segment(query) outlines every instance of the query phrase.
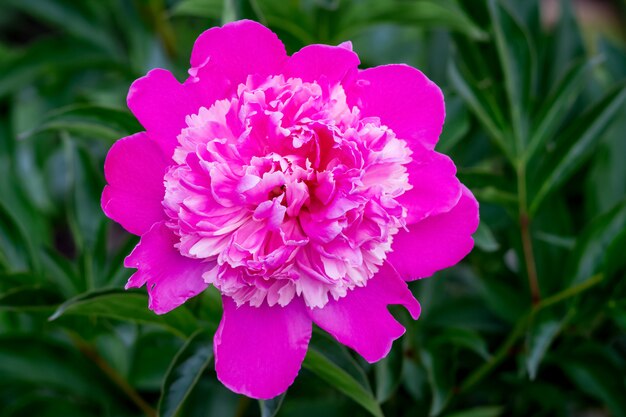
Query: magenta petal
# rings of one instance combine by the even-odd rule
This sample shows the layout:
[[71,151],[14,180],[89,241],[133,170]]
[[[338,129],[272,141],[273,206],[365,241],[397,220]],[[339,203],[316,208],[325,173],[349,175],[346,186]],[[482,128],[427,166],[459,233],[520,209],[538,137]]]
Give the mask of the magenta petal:
[[312,330],[311,320],[306,313],[306,308],[301,299],[297,298],[284,307],[277,305],[271,307],[264,303],[259,307],[252,307],[247,304],[237,307],[232,298],[223,296],[224,315],[214,338],[215,366],[219,380],[232,391],[259,399],[269,399],[283,393],[295,380],[306,353]]
[[[202,33],[195,42],[191,57],[191,75],[203,79],[203,68],[215,68],[229,80],[234,88],[240,83],[245,82],[248,75],[255,74],[265,76],[279,73],[287,58],[284,46],[278,38],[271,30],[256,22],[248,20],[240,20],[218,27],[212,28]],[[212,80],[203,80],[208,83]]]
[[292,56],[288,60],[284,70],[285,76],[301,78],[303,81],[310,82],[318,81],[325,78],[332,84],[340,82],[348,75],[356,73],[358,66],[360,62],[358,56],[350,49],[341,46],[319,45],[311,45],[303,48]]
[[413,318],[417,319],[420,313],[420,308],[419,304],[393,267],[385,263],[376,275],[368,281],[365,287],[358,287],[348,293],[344,298],[329,301],[323,308],[316,308],[309,310],[309,314],[315,323],[335,337],[338,341],[354,349],[370,363],[376,362],[387,355],[391,348],[393,341],[403,335],[405,331],[404,327],[398,323],[388,310],[388,305],[401,305],[405,306]]
[[477,229],[479,221],[478,202],[467,188],[462,185],[462,195],[456,206],[448,212],[433,216],[415,224],[408,226],[408,231],[401,230],[394,238],[392,250],[388,255],[387,260],[392,263],[404,279],[411,280],[430,276],[437,271],[454,265],[464,258],[473,248],[474,242],[471,236]]
[[143,235],[140,242],[126,259],[124,263],[126,267],[139,269],[129,279],[126,288],[139,288],[145,284],[149,295],[149,308],[158,314],[164,314],[181,305],[187,300],[205,290],[208,284],[203,281],[202,274],[213,267],[215,263],[208,263],[200,260],[183,257],[174,246],[178,240],[177,236],[163,223],[157,223],[147,233]]
[[164,195],[163,177],[168,164],[167,159],[157,144],[149,139],[145,131],[119,140],[111,147],[106,158],[104,167],[105,175],[108,184],[104,189],[101,200],[101,206],[106,215],[122,225],[129,232],[137,235],[141,235],[148,231],[153,224],[165,218],[162,203]]
[[202,104],[199,96],[195,93],[196,85],[187,86],[179,83],[169,71],[162,69],[153,69],[145,76],[138,79],[131,85],[127,98],[128,106],[149,134],[150,138],[158,142],[167,157],[171,157],[175,148],[178,144],[177,137],[183,128],[187,127],[185,119],[187,115],[197,113]]
[[439,138],[445,117],[445,111],[443,95],[438,86],[417,69],[404,65],[395,64],[376,67],[364,70],[359,73],[357,83],[352,86],[348,93],[349,104],[359,106],[364,116],[380,117],[382,123],[390,127],[399,138],[407,140],[411,146],[415,140],[428,149],[433,149]]
[[425,149],[416,143],[413,147],[413,161],[407,165],[409,176],[409,181],[413,188],[402,195],[396,200],[408,209],[407,224],[417,223],[427,217],[450,211],[458,202],[462,194],[461,183],[456,177],[456,167],[448,156]]

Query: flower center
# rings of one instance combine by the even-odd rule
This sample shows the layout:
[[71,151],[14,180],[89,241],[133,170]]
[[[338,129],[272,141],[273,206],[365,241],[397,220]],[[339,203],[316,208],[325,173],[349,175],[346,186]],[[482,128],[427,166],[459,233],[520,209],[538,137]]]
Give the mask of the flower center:
[[376,118],[361,118],[357,109],[349,107],[342,87],[316,84],[275,76],[259,81],[251,77],[238,88],[237,94],[187,117],[187,127],[178,135],[179,145],[174,154],[175,163],[166,176],[165,206],[170,226],[180,238],[178,249],[184,256],[201,259],[215,265],[203,278],[239,303],[258,306],[264,303],[286,305],[295,297],[302,296],[309,307],[322,307],[332,297],[338,299],[357,286],[364,286],[382,264],[390,247],[393,236],[404,223],[406,211],[395,199],[411,188],[405,166],[411,159],[408,146]]

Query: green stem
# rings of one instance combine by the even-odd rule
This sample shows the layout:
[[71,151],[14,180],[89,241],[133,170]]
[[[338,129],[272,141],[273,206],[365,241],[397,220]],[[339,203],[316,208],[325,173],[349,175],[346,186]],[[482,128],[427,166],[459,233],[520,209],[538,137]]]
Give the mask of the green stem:
[[474,372],[467,377],[460,387],[459,392],[464,392],[468,390],[479,382],[507,357],[511,349],[519,338],[524,332],[528,324],[530,315],[526,315],[520,319],[515,327],[504,342],[498,349],[491,359],[484,364]]
[[489,361],[485,363],[475,371],[468,376],[460,386],[459,392],[465,392],[481,381],[505,359],[517,341],[525,332],[528,326],[532,321],[538,312],[546,308],[562,301],[573,297],[601,282],[603,278],[603,274],[596,274],[580,284],[566,289],[537,303],[527,314],[520,318],[513,330]]
[[522,245],[527,276],[531,293],[532,302],[533,306],[540,302],[541,296],[531,235],[530,232],[531,219],[528,213],[527,202],[527,194],[526,171],[525,163],[523,161],[518,165],[517,176],[518,184],[519,220]]
[[167,17],[165,4],[163,0],[153,0],[150,4],[150,17],[153,23],[155,30],[162,42],[166,53],[170,58],[175,58],[177,55],[177,49],[174,31]]
[[93,347],[79,336],[72,332],[68,332],[71,339],[79,351],[96,365],[131,401],[144,413],[146,417],[157,417],[157,413],[155,409],[143,399],[135,389],[130,385],[126,379],[107,363]]

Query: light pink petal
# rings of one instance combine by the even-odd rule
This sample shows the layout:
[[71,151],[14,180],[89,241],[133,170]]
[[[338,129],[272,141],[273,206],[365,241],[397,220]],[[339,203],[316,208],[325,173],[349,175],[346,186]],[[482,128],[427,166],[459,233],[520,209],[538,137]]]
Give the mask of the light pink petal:
[[197,85],[193,84],[189,86],[179,83],[169,71],[162,69],[153,69],[145,76],[138,79],[131,85],[127,98],[127,103],[132,112],[147,131],[151,139],[157,141],[163,150],[166,156],[171,157],[175,148],[178,144],[177,137],[183,128],[187,127],[185,120],[186,116],[197,113],[202,105],[210,106],[212,102],[202,102],[198,94],[196,94]]
[[269,399],[283,393],[295,380],[306,353],[312,330],[311,320],[307,315],[305,305],[299,297],[284,307],[277,305],[270,307],[264,302],[259,308],[245,304],[238,307],[230,297],[223,296],[224,315],[214,338],[215,366],[218,378],[228,388],[238,393],[257,399]]
[[125,267],[139,269],[129,280],[125,288],[139,288],[145,284],[149,295],[149,308],[158,314],[164,314],[181,305],[187,300],[205,290],[208,284],[203,281],[202,274],[211,269],[215,265],[203,261],[182,256],[174,246],[178,240],[177,236],[162,222],[156,224],[142,237],[140,242],[126,259],[124,263]]
[[370,363],[376,362],[387,355],[391,348],[393,341],[403,335],[405,331],[404,327],[398,323],[388,310],[388,305],[404,305],[415,320],[421,312],[419,304],[393,267],[385,263],[376,275],[368,281],[365,287],[358,287],[351,291],[344,297],[337,300],[331,300],[322,308],[316,308],[309,310],[309,314],[315,323],[335,337],[338,341],[354,349]]
[[356,105],[360,107],[363,116],[380,117],[382,123],[391,128],[399,138],[406,140],[411,146],[414,142],[418,142],[428,149],[433,149],[441,133],[445,115],[445,111],[443,95],[439,87],[418,70],[407,65],[395,64],[376,67],[360,71],[358,75],[358,81],[347,90],[348,102],[351,106]]
[[164,210],[161,204],[164,196],[164,189],[163,178],[169,161],[155,142],[149,139],[144,131],[131,136],[118,140],[109,151],[104,164],[105,177],[108,184],[104,189],[101,200],[101,206],[106,215],[122,225],[129,232],[137,235],[141,235],[148,231],[153,224],[165,218]]
[[408,231],[401,230],[394,238],[392,250],[388,255],[387,260],[392,263],[404,279],[411,280],[430,276],[437,271],[454,265],[463,259],[473,248],[474,242],[471,236],[478,226],[479,220],[478,202],[467,188],[462,185],[462,195],[457,205],[449,212],[430,217],[418,223],[408,226]]
[[413,148],[412,162],[407,165],[409,176],[409,181],[413,188],[402,195],[396,200],[408,209],[407,224],[417,223],[427,217],[450,211],[458,202],[462,194],[461,183],[456,177],[456,168],[452,160],[447,156],[424,148],[416,144]]
[[212,80],[204,80],[203,71],[208,70],[209,77],[217,71],[225,75],[235,89],[239,83],[245,82],[248,75],[255,74],[263,76],[279,74],[287,58],[284,46],[278,38],[271,30],[256,22],[248,20],[239,20],[220,27],[214,27],[202,33],[195,42],[191,57],[191,69],[190,74],[199,78],[203,82],[210,83]]
[[332,84],[340,82],[348,76],[356,74],[358,66],[360,62],[357,54],[346,48],[340,46],[320,45],[310,45],[303,48],[290,57],[285,67],[284,72],[286,78],[293,77],[301,78],[303,81],[308,82],[318,81],[325,78]]

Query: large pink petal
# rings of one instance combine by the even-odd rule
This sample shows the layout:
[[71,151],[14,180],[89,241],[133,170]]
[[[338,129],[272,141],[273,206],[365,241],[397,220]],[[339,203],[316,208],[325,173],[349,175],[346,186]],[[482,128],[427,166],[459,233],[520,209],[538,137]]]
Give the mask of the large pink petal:
[[238,307],[230,297],[223,296],[224,315],[214,338],[215,366],[219,380],[231,390],[253,398],[262,399],[272,398],[284,392],[294,382],[305,356],[312,331],[311,319],[307,316],[305,305],[299,297],[284,307],[277,305],[271,307],[264,303],[259,307],[252,307],[247,304]]
[[248,20],[241,20],[227,24],[222,27],[214,27],[202,33],[195,42],[191,57],[191,75],[199,78],[203,82],[210,83],[211,79],[203,80],[205,69],[209,71],[208,76],[212,76],[216,71],[226,76],[234,89],[240,83],[245,82],[248,75],[257,74],[264,76],[278,74],[286,61],[287,55],[283,44],[273,32],[259,23]]
[[456,168],[452,160],[445,155],[424,148],[416,143],[413,148],[412,162],[407,165],[409,176],[409,182],[414,187],[396,200],[408,209],[407,225],[418,222],[427,217],[450,211],[458,202],[462,194],[461,183],[456,177]]
[[357,72],[357,68],[360,62],[358,56],[352,50],[345,47],[325,45],[308,45],[289,58],[285,67],[284,72],[286,78],[291,77],[297,77],[307,82],[318,81],[325,77],[332,85],[340,82],[345,78]]
[[357,82],[348,90],[348,102],[351,106],[356,105],[361,109],[363,116],[375,116],[380,117],[382,123],[391,128],[399,138],[407,140],[410,146],[413,142],[418,142],[428,149],[433,149],[439,138],[445,117],[445,111],[443,95],[439,87],[418,70],[407,65],[396,64],[376,67],[364,70],[359,73]]
[[368,281],[366,287],[358,287],[351,291],[344,297],[337,300],[331,300],[322,308],[309,309],[309,314],[315,323],[335,337],[340,342],[354,349],[370,363],[376,362],[387,355],[391,348],[393,341],[403,335],[405,331],[404,327],[397,322],[388,310],[388,305],[400,304],[406,307],[414,319],[418,318],[420,311],[419,304],[393,267],[385,263],[376,275]]
[[122,225],[129,232],[137,235],[141,235],[148,231],[154,223],[164,219],[165,215],[161,203],[164,196],[164,189],[163,178],[169,161],[155,142],[149,139],[144,131],[131,136],[118,140],[109,151],[105,161],[104,170],[108,184],[104,189],[101,200],[102,208],[106,215]]
[[404,279],[411,280],[430,276],[437,271],[454,265],[460,261],[472,250],[474,242],[471,236],[476,230],[479,222],[478,202],[467,188],[462,185],[462,195],[456,206],[449,212],[426,218],[422,221],[409,226],[407,231],[401,230],[394,238],[392,250],[388,255],[387,260],[392,263]]
[[187,300],[205,290],[208,284],[202,279],[202,274],[212,268],[214,264],[182,256],[174,246],[178,241],[178,237],[162,222],[156,224],[142,237],[140,242],[126,259],[124,263],[125,267],[139,269],[129,280],[125,288],[139,288],[146,285],[149,296],[149,308],[158,314],[164,314],[181,305]]
[[153,69],[145,76],[138,79],[131,85],[127,98],[127,105],[149,134],[150,138],[158,142],[167,157],[171,157],[175,148],[178,144],[177,137],[183,128],[187,127],[185,120],[187,115],[196,114],[201,106],[210,107],[214,100],[204,102],[196,92],[199,86],[193,83],[182,85],[169,71],[162,69]]

